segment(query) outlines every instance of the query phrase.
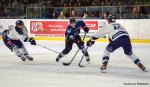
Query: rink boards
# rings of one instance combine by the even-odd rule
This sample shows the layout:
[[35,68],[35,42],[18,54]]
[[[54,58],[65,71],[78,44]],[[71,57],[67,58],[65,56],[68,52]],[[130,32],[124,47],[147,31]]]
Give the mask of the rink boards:
[[[29,34],[37,40],[45,40],[60,41],[64,41],[64,34],[69,23],[68,19],[22,19],[28,30]],[[122,24],[129,33],[130,36],[132,40],[132,42],[141,43],[150,43],[150,26],[147,24],[150,24],[150,19],[120,19],[116,21],[121,24]],[[84,20],[86,24],[90,29],[89,34],[88,32],[87,37],[90,37],[99,29],[106,24],[106,20],[98,19],[84,19]],[[0,40],[2,39],[1,37],[1,33],[6,29],[8,29],[8,26],[11,25],[15,25],[15,21],[19,19],[0,19]],[[99,42],[108,42],[107,38],[103,38],[96,40]],[[81,36],[85,35],[84,34],[83,30],[81,28]],[[89,39],[90,38],[87,38],[85,41]],[[78,20],[80,20],[79,18]]]
[[[36,37],[38,36],[34,37],[36,40],[42,40],[55,41],[65,41],[65,38],[63,37]],[[146,40],[142,39],[131,39],[131,42],[134,43],[150,43],[150,40],[144,39]],[[103,38],[99,38],[101,39],[96,40],[96,42],[109,42],[108,39]],[[86,37],[85,42],[90,39],[88,37],[87,39]],[[0,40],[2,40],[2,37],[0,35]]]

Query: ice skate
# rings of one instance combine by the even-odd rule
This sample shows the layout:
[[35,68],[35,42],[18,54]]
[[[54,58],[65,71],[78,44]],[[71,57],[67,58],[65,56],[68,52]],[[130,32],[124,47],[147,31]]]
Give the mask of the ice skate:
[[90,58],[91,57],[87,56],[85,57],[87,62],[90,63]]
[[59,62],[60,58],[62,57],[60,53],[56,59],[56,62]]
[[33,57],[27,56],[25,56],[27,60],[32,61],[33,61]]
[[59,55],[56,59],[56,61],[57,63],[60,59]]
[[106,72],[107,65],[108,61],[104,61],[106,62],[103,62],[103,64],[100,68],[101,72],[104,73]]
[[145,67],[145,66],[140,63],[137,64],[137,65],[142,71],[147,72],[146,68]]
[[25,63],[26,59],[25,57],[24,57],[20,57],[22,61],[24,61]]

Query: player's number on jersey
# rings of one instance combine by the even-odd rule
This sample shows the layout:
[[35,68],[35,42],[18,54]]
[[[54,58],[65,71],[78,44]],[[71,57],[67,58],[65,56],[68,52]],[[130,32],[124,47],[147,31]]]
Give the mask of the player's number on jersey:
[[115,30],[120,28],[120,25],[116,24],[112,25],[114,26],[114,30]]

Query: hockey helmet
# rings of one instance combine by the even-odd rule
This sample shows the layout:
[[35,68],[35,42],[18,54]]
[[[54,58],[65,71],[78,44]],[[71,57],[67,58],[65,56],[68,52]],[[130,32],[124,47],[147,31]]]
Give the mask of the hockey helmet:
[[69,22],[72,23],[76,23],[76,22],[75,18],[70,18]]
[[110,22],[115,22],[116,20],[115,16],[110,15],[110,16],[107,17],[107,20]]
[[21,20],[17,20],[16,23],[16,25],[24,25],[24,22]]

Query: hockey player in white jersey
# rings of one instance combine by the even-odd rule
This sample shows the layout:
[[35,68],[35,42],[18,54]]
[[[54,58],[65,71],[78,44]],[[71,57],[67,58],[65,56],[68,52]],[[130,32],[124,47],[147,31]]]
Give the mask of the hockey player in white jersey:
[[17,20],[16,22],[16,26],[10,25],[6,31],[5,29],[3,33],[2,34],[2,38],[5,45],[13,52],[19,57],[20,57],[22,61],[26,61],[26,59],[30,61],[34,60],[33,59],[33,58],[29,56],[29,54],[27,50],[23,44],[22,42],[29,42],[33,45],[36,45],[36,43],[34,39],[35,38],[29,37],[28,38],[28,33],[26,28],[22,20]]
[[130,39],[128,33],[120,24],[115,22],[115,17],[113,16],[108,16],[107,22],[109,23],[107,24],[106,24],[102,27],[101,28],[101,29],[97,31],[87,43],[88,48],[89,47],[93,45],[96,39],[101,38],[99,37],[104,37],[104,35],[108,34],[109,39],[110,43],[107,46],[103,54],[102,62],[102,66],[100,68],[101,71],[104,72],[106,71],[104,70],[106,70],[109,59],[110,53],[114,52],[114,51],[120,47],[122,47],[124,51],[124,52],[127,56],[128,57],[143,71],[147,71],[143,64],[142,64],[137,56],[133,53],[131,44]]

